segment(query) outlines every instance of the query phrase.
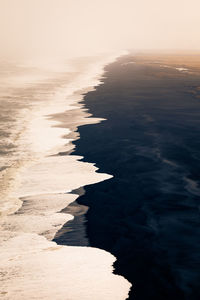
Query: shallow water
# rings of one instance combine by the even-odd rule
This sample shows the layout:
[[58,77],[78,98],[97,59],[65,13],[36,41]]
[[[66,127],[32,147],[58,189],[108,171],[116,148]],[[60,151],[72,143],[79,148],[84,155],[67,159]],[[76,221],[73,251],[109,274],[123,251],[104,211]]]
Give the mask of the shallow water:
[[2,84],[0,104],[1,108],[0,122],[1,145],[1,194],[0,207],[1,211],[0,222],[1,230],[0,234],[1,252],[1,282],[0,299],[64,299],[107,299],[108,294],[110,299],[126,299],[130,285],[123,277],[112,274],[112,265],[115,259],[111,254],[97,249],[60,246],[51,241],[62,225],[74,217],[68,213],[60,212],[79,196],[71,191],[86,185],[91,184],[111,178],[110,174],[96,173],[97,168],[91,163],[80,162],[81,157],[68,155],[74,147],[71,141],[78,138],[77,126],[101,122],[102,120],[90,116],[78,102],[83,98],[82,94],[92,89],[99,84],[104,65],[114,57],[105,57],[71,60],[62,64],[44,65],[36,65],[25,63],[4,65],[2,76]]
[[[181,72],[172,66],[164,69],[162,65],[147,63],[140,58],[128,56],[122,58],[117,62],[108,66],[104,84],[98,87],[95,91],[88,93],[84,100],[85,105],[94,116],[107,119],[106,121],[90,126],[80,127],[80,139],[75,142],[76,146],[74,154],[84,156],[83,161],[95,162],[100,171],[114,175],[112,179],[85,187],[85,193],[76,201],[80,204],[89,207],[86,217],[87,235],[90,245],[109,251],[118,258],[115,264],[115,273],[124,276],[133,284],[129,299],[196,300],[200,298],[199,286],[200,240],[199,228],[200,162],[200,107],[199,94],[192,91],[198,90],[200,79],[200,72],[189,66],[190,72]],[[57,239],[65,243],[65,234]]]

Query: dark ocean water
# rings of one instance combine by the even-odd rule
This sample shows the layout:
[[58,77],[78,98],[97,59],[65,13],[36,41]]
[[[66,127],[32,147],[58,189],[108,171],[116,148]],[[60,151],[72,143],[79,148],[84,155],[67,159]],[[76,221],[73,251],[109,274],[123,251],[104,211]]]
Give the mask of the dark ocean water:
[[[86,107],[93,116],[108,119],[100,124],[79,127],[80,139],[75,142],[76,148],[74,154],[84,156],[84,161],[96,163],[99,171],[113,175],[112,179],[86,187],[85,194],[78,199],[78,203],[89,207],[86,217],[86,225],[87,237],[91,246],[107,250],[116,256],[115,273],[123,275],[133,284],[129,299],[142,300],[163,300],[182,299],[193,300],[200,299],[199,283],[200,279],[200,229],[199,225],[200,183],[200,100],[193,91],[200,85],[200,78],[198,74],[180,72],[174,68],[165,68],[156,64],[144,64],[140,63],[126,64],[135,58],[129,56],[120,59],[106,68],[104,84],[98,87],[96,91],[90,92],[85,96],[84,102]],[[65,244],[65,237],[61,236],[60,241]]]

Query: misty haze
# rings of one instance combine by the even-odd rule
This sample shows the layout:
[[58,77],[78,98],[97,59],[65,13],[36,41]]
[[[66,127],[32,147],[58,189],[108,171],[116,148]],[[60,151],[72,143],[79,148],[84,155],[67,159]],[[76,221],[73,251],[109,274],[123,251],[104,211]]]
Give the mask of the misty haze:
[[200,37],[200,3],[196,0],[171,0],[167,1],[151,0],[0,0],[0,237],[0,299],[5,300],[175,300],[199,300],[200,260],[199,204],[200,196]]

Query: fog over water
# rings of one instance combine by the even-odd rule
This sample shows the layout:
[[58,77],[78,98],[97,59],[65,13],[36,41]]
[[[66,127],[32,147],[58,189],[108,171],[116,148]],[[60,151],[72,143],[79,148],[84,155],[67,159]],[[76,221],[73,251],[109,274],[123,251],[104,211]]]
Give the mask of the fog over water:
[[127,298],[131,285],[124,277],[113,274],[113,264],[116,258],[108,252],[97,248],[61,246],[52,241],[55,235],[67,221],[74,219],[72,215],[61,211],[78,198],[74,191],[82,187],[111,179],[113,174],[97,172],[96,161],[91,163],[80,161],[83,156],[69,155],[76,145],[71,143],[80,137],[78,128],[83,125],[102,123],[105,119],[92,117],[82,102],[84,95],[102,83],[105,65],[113,61],[127,50],[157,50],[200,51],[199,26],[200,0],[139,0],[0,0],[0,175],[0,245],[1,249],[0,254],[1,267],[0,278],[0,298],[6,300],[49,299],[63,299],[67,296],[70,300],[123,300]]
[[108,0],[13,0],[0,0],[0,34],[1,44],[0,57],[44,58],[68,56],[80,56],[122,49],[167,49],[196,50],[200,49],[200,41],[199,36],[200,20],[199,16],[200,4],[198,0],[171,0],[167,1],[153,0]]

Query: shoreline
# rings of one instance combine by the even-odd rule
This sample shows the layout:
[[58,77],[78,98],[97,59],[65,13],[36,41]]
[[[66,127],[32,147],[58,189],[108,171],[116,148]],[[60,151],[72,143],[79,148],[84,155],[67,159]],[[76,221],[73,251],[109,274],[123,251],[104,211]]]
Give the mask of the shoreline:
[[198,238],[199,234],[198,197],[200,195],[198,174],[199,158],[198,154],[200,150],[198,140],[200,124],[199,119],[200,106],[199,97],[199,86],[200,70],[185,62],[184,66],[189,72],[178,70],[179,66],[164,59],[157,63],[150,61],[130,55],[126,57],[122,57],[116,62],[106,67],[107,75],[103,85],[99,86],[96,91],[88,93],[83,100],[90,114],[96,117],[105,118],[107,121],[91,126],[83,126],[79,128],[81,138],[75,142],[76,148],[72,155],[83,155],[83,161],[95,162],[100,171],[115,175],[112,179],[85,187],[85,194],[77,199],[77,203],[89,207],[86,217],[87,235],[91,246],[106,250],[113,254],[117,259],[114,265],[116,274],[122,275],[132,284],[129,299],[162,299],[169,300],[173,298],[180,299],[187,297],[191,299],[198,299],[199,294],[198,283],[198,274],[193,261],[198,264],[198,255],[199,251]]
[[[20,172],[22,190],[19,194],[22,204],[18,211],[13,214],[4,217],[0,220],[3,227],[1,234],[2,241],[1,250],[1,258],[3,269],[6,273],[2,276],[3,284],[1,292],[2,299],[31,299],[36,296],[33,291],[37,286],[38,299],[63,299],[67,294],[70,299],[107,299],[108,294],[111,299],[126,299],[130,285],[123,277],[114,275],[112,266],[115,259],[111,254],[101,250],[93,248],[61,246],[51,241],[61,226],[74,217],[70,214],[60,212],[71,203],[75,201],[78,196],[72,192],[78,188],[111,178],[110,174],[96,173],[97,169],[94,164],[81,162],[82,157],[68,155],[75,148],[71,141],[72,138],[79,139],[78,126],[85,124],[94,124],[103,120],[91,117],[80,103],[83,97],[83,93],[93,90],[101,82],[103,69],[99,71],[102,75],[94,78],[91,86],[75,92],[74,96],[77,101],[73,109],[48,116],[50,124],[55,124],[63,133],[66,127],[72,131],[64,137],[69,141],[67,146],[57,148],[56,153],[51,151],[49,155],[34,163]],[[20,273],[10,277],[10,273],[17,268],[21,268]],[[56,286],[53,290],[49,287],[53,279]],[[16,260],[16,255],[21,256],[20,260]],[[73,270],[71,276],[69,269]],[[53,174],[48,172],[53,169]],[[90,284],[94,281],[93,288]],[[15,285],[11,284],[15,279]],[[11,251],[14,246],[15,252]],[[36,279],[30,281],[31,277]],[[47,269],[45,270],[45,260]],[[37,190],[38,194],[33,191]]]

